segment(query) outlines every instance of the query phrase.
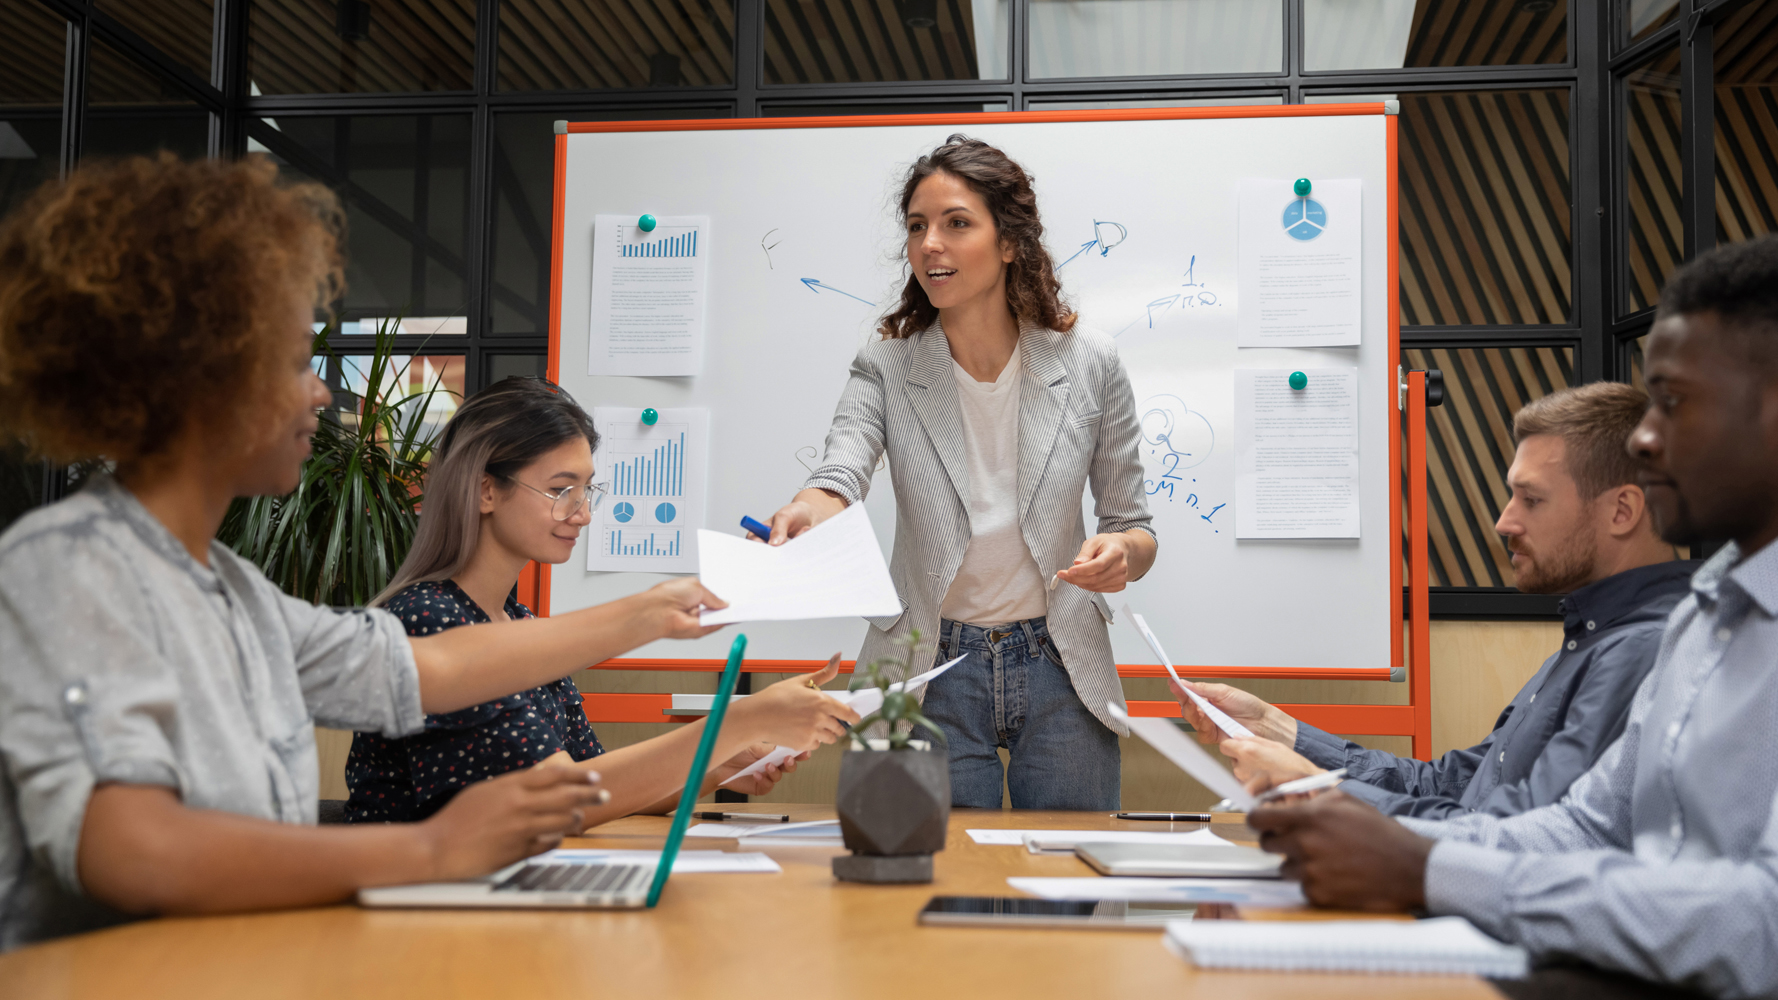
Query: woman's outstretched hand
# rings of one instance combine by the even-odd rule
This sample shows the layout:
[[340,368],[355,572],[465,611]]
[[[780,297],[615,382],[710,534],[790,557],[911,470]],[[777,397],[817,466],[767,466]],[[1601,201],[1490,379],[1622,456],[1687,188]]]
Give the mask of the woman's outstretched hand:
[[708,635],[720,629],[722,625],[704,626],[699,622],[699,611],[704,608],[718,609],[727,607],[727,603],[710,592],[697,578],[683,577],[661,583],[640,595],[648,601],[647,613],[655,616],[661,637],[687,639]]
[[817,488],[801,490],[792,501],[773,514],[769,522],[772,536],[768,539],[760,539],[750,532],[748,538],[764,541],[772,545],[779,545],[798,536],[830,517],[845,510],[848,504],[836,494]]
[[806,750],[844,738],[847,724],[859,722],[860,716],[848,706],[818,690],[817,686],[833,679],[838,673],[839,655],[835,654],[822,670],[810,675],[792,677],[767,687],[764,691],[733,703],[729,712],[744,726],[753,740]]
[[1083,545],[1072,566],[1057,573],[1059,579],[1085,590],[1104,593],[1122,591],[1131,579],[1130,566],[1130,540],[1122,533],[1101,533],[1088,538]]

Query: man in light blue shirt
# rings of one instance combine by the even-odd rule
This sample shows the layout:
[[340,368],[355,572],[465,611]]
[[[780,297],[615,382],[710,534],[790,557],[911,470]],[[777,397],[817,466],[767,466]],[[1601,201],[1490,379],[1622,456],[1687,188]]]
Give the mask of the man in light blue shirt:
[[1644,468],[1640,480],[1665,538],[1680,545],[1712,537],[1732,540],[1695,575],[1690,593],[1673,612],[1652,673],[1635,697],[1625,733],[1559,802],[1512,817],[1469,816],[1447,822],[1388,819],[1355,798],[1339,793],[1258,809],[1249,817],[1267,849],[1287,855],[1286,874],[1302,879],[1306,896],[1319,905],[1376,910],[1423,909],[1465,916],[1492,936],[1524,945],[1539,960],[1574,959],[1731,998],[1778,994],[1778,742],[1778,533],[1778,236],[1716,249],[1676,272],[1665,289],[1649,339],[1645,371],[1652,405],[1628,444]]

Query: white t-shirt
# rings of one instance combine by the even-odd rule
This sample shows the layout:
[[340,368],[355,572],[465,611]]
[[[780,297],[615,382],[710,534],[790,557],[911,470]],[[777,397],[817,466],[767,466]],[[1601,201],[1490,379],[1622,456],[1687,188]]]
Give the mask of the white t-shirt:
[[960,567],[940,608],[943,618],[986,627],[1046,615],[1047,609],[1044,581],[1021,533],[1018,506],[1019,410],[1021,353],[1016,344],[1013,354],[994,383],[978,382],[953,359],[952,370],[957,382],[964,437],[965,459],[970,478],[969,518],[972,536]]

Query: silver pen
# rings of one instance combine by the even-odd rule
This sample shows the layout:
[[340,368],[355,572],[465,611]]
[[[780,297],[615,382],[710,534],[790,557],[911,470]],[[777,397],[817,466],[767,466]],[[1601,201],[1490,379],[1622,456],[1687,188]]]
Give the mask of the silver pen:
[[1256,801],[1261,803],[1274,800],[1285,796],[1305,793],[1335,786],[1345,779],[1346,769],[1342,768],[1283,783],[1257,796]]

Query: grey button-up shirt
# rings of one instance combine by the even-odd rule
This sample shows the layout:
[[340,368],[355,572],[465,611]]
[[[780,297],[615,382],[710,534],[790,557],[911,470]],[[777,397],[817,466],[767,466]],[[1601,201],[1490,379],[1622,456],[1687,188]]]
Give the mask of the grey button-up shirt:
[[396,736],[419,730],[424,718],[411,646],[398,620],[383,611],[333,611],[284,595],[247,562],[219,543],[211,544],[208,568],[195,560],[133,496],[109,477],[100,477],[75,497],[31,513],[0,537],[0,803],[0,949],[128,919],[82,894],[76,855],[85,808],[95,785],[108,782],[170,786],[187,806],[291,823],[315,823],[319,780],[313,725],[373,730]]
[[1505,817],[1555,802],[1622,735],[1634,694],[1654,665],[1667,616],[1687,593],[1696,562],[1674,561],[1631,569],[1590,584],[1563,598],[1564,642],[1502,712],[1489,736],[1473,748],[1454,750],[1435,761],[1421,761],[1361,747],[1299,722],[1295,751],[1325,769],[1345,768],[1350,778],[1340,788],[1393,815],[1446,819],[1477,811]]
[[1497,938],[1524,944],[1537,958],[1570,957],[1731,998],[1778,995],[1778,796],[1778,545],[1768,545],[1744,560],[1732,543],[1703,566],[1671,619],[1654,670],[1636,694],[1625,733],[1558,803],[1505,819],[1477,814],[1446,822],[1401,820],[1413,830],[1441,839],[1430,855],[1425,884],[1428,906],[1434,913],[1463,915]]

